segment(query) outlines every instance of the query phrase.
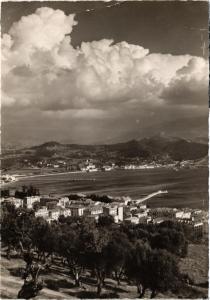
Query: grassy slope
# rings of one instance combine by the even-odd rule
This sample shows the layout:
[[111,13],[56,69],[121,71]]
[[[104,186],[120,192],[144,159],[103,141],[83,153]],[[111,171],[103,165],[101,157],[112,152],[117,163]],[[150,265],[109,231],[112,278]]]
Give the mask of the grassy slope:
[[[83,298],[90,298],[95,296],[96,286],[95,281],[87,277],[83,279],[83,288],[74,288],[73,281],[68,274],[68,270],[56,265],[55,264],[50,272],[42,275],[45,283],[45,287],[35,299],[50,299]],[[208,249],[206,245],[190,245],[189,250],[188,257],[182,260],[180,264],[180,268],[184,273],[188,273],[195,283],[199,284],[206,283],[208,279]],[[1,263],[1,298],[4,299],[6,298],[15,299],[24,281],[20,277],[19,270],[24,267],[24,262],[20,259],[14,258],[9,261],[2,254]],[[137,298],[138,296],[135,286],[127,285],[124,281],[120,287],[117,287],[115,281],[108,279],[106,281],[106,288],[104,288],[103,293],[104,297],[111,298]],[[158,294],[157,298],[176,298],[180,295],[183,298],[207,298],[208,290],[200,286],[189,286],[184,290],[177,291],[176,295],[170,293],[164,294]],[[151,293],[147,291],[146,296],[148,299]]]
[[206,283],[208,280],[208,245],[190,244],[188,250],[188,256],[184,259],[182,260],[180,264],[180,268],[183,273],[187,273],[195,284],[200,285],[198,284]]

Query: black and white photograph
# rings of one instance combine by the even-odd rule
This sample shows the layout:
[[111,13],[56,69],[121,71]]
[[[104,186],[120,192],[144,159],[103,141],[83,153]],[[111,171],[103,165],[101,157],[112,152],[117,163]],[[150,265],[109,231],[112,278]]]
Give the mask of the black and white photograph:
[[21,1],[1,1],[1,180],[0,217],[1,221],[0,274],[0,295],[1,299],[146,299],[209,299],[209,194],[208,185],[209,171],[208,148],[209,83],[209,1],[155,0],[133,1]]

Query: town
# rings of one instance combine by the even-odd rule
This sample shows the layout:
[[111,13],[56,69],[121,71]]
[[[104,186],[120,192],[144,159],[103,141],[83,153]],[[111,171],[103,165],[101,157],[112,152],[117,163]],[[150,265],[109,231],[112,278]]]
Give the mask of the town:
[[94,172],[99,171],[108,171],[120,169],[123,170],[153,169],[156,168],[188,168],[193,167],[194,161],[189,160],[177,161],[167,160],[169,161],[157,160],[153,160],[149,161],[145,160],[140,160],[136,159],[132,160],[131,159],[126,162],[117,162],[113,160],[109,161],[103,162],[97,159],[92,159],[82,160],[72,164],[72,160],[50,159],[42,159],[32,163],[26,158],[23,162],[23,167],[26,167],[34,169],[44,169],[44,168],[48,169],[68,171]]
[[16,208],[24,208],[35,211],[34,212],[35,217],[42,217],[49,223],[58,221],[59,219],[71,217],[84,217],[92,219],[97,222],[100,216],[108,216],[112,217],[114,222],[118,224],[123,222],[133,224],[160,224],[165,221],[171,220],[188,225],[197,236],[208,235],[208,211],[198,209],[186,208],[181,209],[165,207],[157,208],[149,208],[145,203],[147,200],[160,194],[167,194],[169,191],[158,191],[139,199],[132,199],[128,196],[116,197],[106,196],[108,195],[101,196],[93,194],[92,195],[88,195],[80,193],[76,194],[71,194],[67,196],[61,197],[50,195],[40,195],[40,191],[32,186],[29,187],[23,186],[21,190],[13,192],[7,189],[1,191],[1,204],[9,203],[13,204]]

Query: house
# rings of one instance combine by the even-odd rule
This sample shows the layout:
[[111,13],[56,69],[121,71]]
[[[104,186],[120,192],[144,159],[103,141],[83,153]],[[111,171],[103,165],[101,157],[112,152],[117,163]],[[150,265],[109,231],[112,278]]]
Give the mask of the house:
[[70,204],[70,201],[68,197],[63,197],[59,199],[57,205],[58,206],[63,207],[64,208]]
[[58,219],[61,214],[61,212],[59,208],[56,208],[49,211],[49,217],[53,220],[58,220]]
[[139,208],[143,210],[146,210],[147,208],[147,206],[145,205],[140,205]]
[[130,218],[125,218],[124,220],[126,223],[139,224],[139,218],[137,217],[128,217]]
[[117,211],[118,221],[121,221],[122,223],[124,216],[124,207],[122,206],[118,206]]
[[71,215],[71,210],[67,208],[63,210],[63,213],[64,217],[72,216]]
[[139,218],[143,218],[148,216],[146,215],[148,215],[146,211],[142,211],[144,212],[135,212],[134,215],[135,216]]
[[128,205],[128,203],[132,201],[131,197],[127,196],[122,196],[121,198],[121,202],[126,205]]
[[39,209],[35,212],[35,217],[40,217],[47,218],[49,216],[49,212],[46,206],[43,207]]
[[179,211],[177,212],[175,212],[175,218],[180,219],[190,220],[191,218],[191,212]]
[[146,223],[148,224],[152,222],[152,217],[148,216],[146,219]]
[[91,163],[93,162],[88,162],[87,160],[86,166],[82,168],[81,167],[81,171],[92,172],[98,171],[98,168],[96,168],[95,164]]
[[48,202],[54,202],[54,201],[58,202],[58,198],[54,197],[51,197],[47,196],[45,197],[41,197],[40,200],[40,204],[41,206],[45,206]]
[[209,232],[209,224],[208,220],[204,220],[203,225],[203,232],[204,234],[208,234]]
[[40,202],[40,196],[28,196],[24,198],[23,201],[23,206],[29,209],[32,209],[33,208],[33,204],[36,202]]
[[103,213],[103,207],[100,205],[92,205],[85,209],[84,214],[87,215],[98,215]]
[[85,208],[84,206],[80,205],[72,205],[70,206],[69,207],[70,211],[71,209],[71,216],[77,216],[75,217],[82,216],[83,216]]
[[109,206],[104,206],[103,208],[103,212],[105,215],[109,215],[113,216],[113,217],[117,215],[117,209],[118,209],[117,205],[111,206],[113,205],[107,205]]
[[112,166],[108,165],[104,165],[102,168],[102,170],[107,171],[111,171],[113,169]]
[[152,220],[153,224],[160,224],[164,222],[164,219],[159,217],[157,218],[155,218]]
[[204,225],[203,222],[198,222],[193,224],[193,228],[195,235],[200,236],[204,235],[203,234]]
[[49,201],[51,202],[47,202],[46,205],[49,211],[50,210],[55,209],[57,206],[57,201]]
[[117,223],[119,222],[119,218],[118,215],[116,215],[112,218],[114,218],[114,222]]
[[11,197],[4,199],[3,203],[4,202],[7,202],[13,204],[16,208],[23,207],[23,200],[18,198],[12,197]]

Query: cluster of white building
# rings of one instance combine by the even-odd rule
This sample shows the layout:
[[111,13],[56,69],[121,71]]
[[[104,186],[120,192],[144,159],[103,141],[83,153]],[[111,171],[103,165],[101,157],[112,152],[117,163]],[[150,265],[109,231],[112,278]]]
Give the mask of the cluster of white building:
[[13,182],[17,180],[15,176],[7,174],[2,174],[1,177],[1,185],[5,185],[4,184]]
[[141,203],[136,203],[128,197],[122,197],[116,198],[110,203],[97,202],[82,196],[79,199],[71,200],[67,197],[63,197],[37,196],[33,196],[22,199],[11,197],[2,199],[2,201],[13,203],[16,208],[23,207],[30,209],[35,209],[35,217],[42,217],[49,222],[56,220],[62,215],[66,217],[70,216],[79,217],[87,216],[86,217],[94,218],[97,221],[100,215],[112,216],[115,223],[125,222],[135,224],[145,223],[159,224],[167,220],[174,220],[182,223],[187,224],[197,232],[208,232],[208,212],[202,210],[167,208],[149,208],[145,205]]
[[123,203],[119,202],[116,202],[109,204],[98,202],[86,198],[84,199],[71,200],[67,197],[63,197],[59,198],[46,196],[47,197],[39,196],[30,196],[23,199],[12,197],[2,199],[3,202],[9,202],[14,204],[16,208],[22,207],[35,210],[35,217],[42,217],[49,222],[56,220],[62,215],[66,217],[70,216],[79,217],[85,216],[94,218],[97,221],[100,215],[108,215],[113,216],[115,222],[117,223],[123,221]]
[[84,172],[92,172],[101,171],[99,170],[104,171],[110,171],[114,169],[115,169],[115,164],[113,163],[110,165],[107,164],[102,166],[103,167],[98,168],[94,163],[89,160],[87,160],[84,167],[81,168],[81,171]]

